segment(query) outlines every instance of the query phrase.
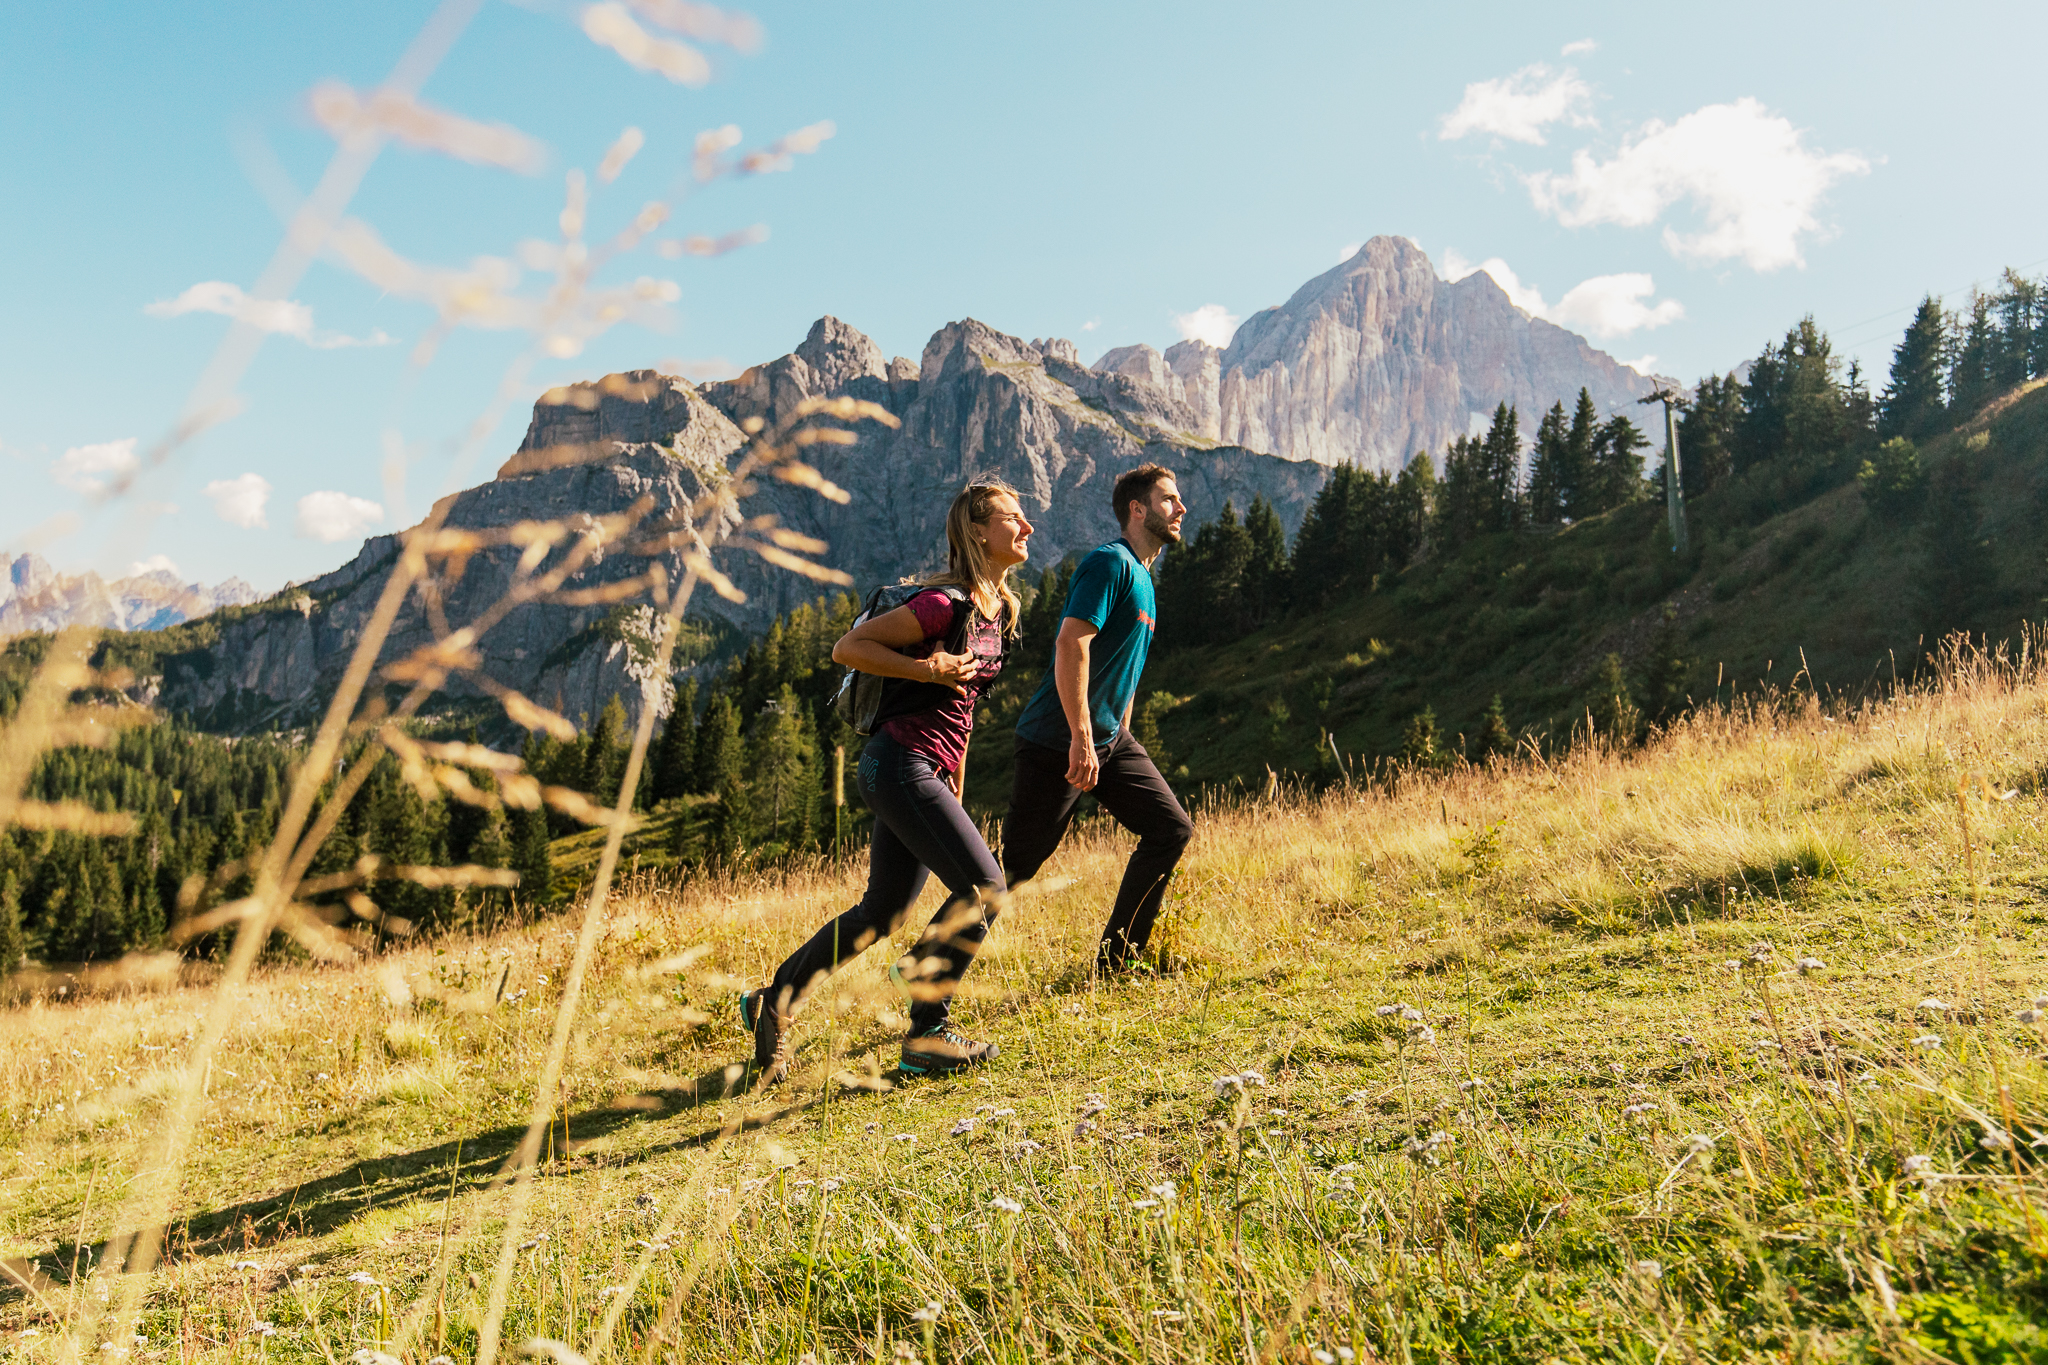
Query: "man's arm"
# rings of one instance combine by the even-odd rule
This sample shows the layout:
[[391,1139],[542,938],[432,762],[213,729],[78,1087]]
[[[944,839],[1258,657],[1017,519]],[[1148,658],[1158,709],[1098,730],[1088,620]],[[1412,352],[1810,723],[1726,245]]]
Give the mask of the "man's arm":
[[1084,618],[1064,617],[1056,644],[1054,667],[1055,684],[1070,733],[1069,765],[1065,781],[1082,791],[1090,791],[1097,782],[1099,767],[1093,743],[1088,703],[1090,650],[1099,628]]

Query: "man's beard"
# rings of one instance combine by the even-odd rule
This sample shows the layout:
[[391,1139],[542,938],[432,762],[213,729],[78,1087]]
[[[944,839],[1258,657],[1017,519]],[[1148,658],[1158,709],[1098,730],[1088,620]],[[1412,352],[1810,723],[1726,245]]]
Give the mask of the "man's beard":
[[1183,539],[1180,530],[1168,521],[1166,517],[1157,510],[1148,508],[1144,520],[1143,525],[1148,534],[1163,544],[1178,544]]

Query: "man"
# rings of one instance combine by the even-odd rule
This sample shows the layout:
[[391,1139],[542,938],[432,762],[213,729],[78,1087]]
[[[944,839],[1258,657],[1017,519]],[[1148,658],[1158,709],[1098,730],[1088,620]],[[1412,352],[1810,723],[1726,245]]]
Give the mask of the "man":
[[1129,727],[1132,705],[1155,628],[1155,598],[1150,566],[1165,546],[1179,543],[1186,510],[1171,471],[1153,463],[1119,475],[1113,487],[1113,506],[1123,536],[1089,553],[1075,573],[1063,613],[1051,669],[1019,717],[1012,801],[1004,826],[1004,858],[1007,883],[1013,888],[1033,877],[1061,842],[1082,792],[1093,792],[1100,806],[1140,839],[1125,873],[1098,951],[1098,970],[1124,972],[1140,962],[1167,884],[1193,832],[1190,819]]

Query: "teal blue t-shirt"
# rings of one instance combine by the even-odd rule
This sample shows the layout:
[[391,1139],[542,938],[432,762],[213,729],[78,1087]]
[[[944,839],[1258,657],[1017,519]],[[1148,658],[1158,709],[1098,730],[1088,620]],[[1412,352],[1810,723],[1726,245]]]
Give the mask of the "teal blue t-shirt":
[[[1116,738],[1136,690],[1156,627],[1156,606],[1153,579],[1126,541],[1120,538],[1091,552],[1076,570],[1062,616],[1083,619],[1098,628],[1090,646],[1088,696],[1093,742],[1098,751],[1106,749]],[[1059,699],[1054,672],[1051,666],[1018,720],[1017,735],[1030,742],[1063,750],[1071,743],[1069,727]]]

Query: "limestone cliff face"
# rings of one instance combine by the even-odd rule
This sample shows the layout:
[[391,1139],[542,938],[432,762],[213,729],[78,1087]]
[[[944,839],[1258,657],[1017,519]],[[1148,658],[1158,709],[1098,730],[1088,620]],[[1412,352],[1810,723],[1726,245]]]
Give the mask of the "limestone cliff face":
[[[811,445],[808,460],[851,496],[843,505],[775,479],[763,479],[732,516],[774,515],[782,525],[828,542],[820,560],[851,575],[858,590],[943,564],[945,510],[966,479],[990,473],[1014,483],[1036,528],[1031,571],[1115,537],[1109,490],[1117,473],[1151,459],[1174,470],[1199,522],[1233,499],[1241,509],[1263,494],[1292,529],[1326,478],[1326,468],[1213,443],[1189,434],[1190,410],[1151,382],[1085,368],[1070,341],[1025,342],[970,319],[940,329],[918,362],[886,361],[866,336],[827,317],[794,353],[701,391],[677,377],[640,370],[549,391],[536,405],[525,439],[492,481],[453,496],[445,524],[474,530],[528,521],[582,521],[623,512],[646,499],[652,520],[681,520],[702,489],[722,479],[746,441],[743,423],[785,421],[804,398],[844,395],[870,399],[899,417],[900,427],[860,423],[855,445]],[[332,692],[399,552],[396,536],[371,539],[348,566],[286,592],[223,627],[216,646],[166,659],[161,703],[221,729],[307,723]],[[630,602],[576,607],[532,603],[514,610],[476,643],[487,675],[570,717],[593,716],[617,693],[632,712],[665,696],[668,680],[650,678],[652,608]],[[763,630],[776,614],[817,596],[822,586],[738,550],[722,550],[715,559],[747,597],[737,605],[700,588],[690,614],[725,637]],[[481,550],[455,578],[434,583],[447,622],[459,626],[498,599],[513,578],[518,549]],[[380,658],[389,663],[433,639],[432,616],[418,597],[408,602]],[[586,590],[644,573],[647,557],[618,546],[566,585]],[[445,690],[455,700],[484,698],[474,683],[457,675]],[[661,553],[671,583],[683,579],[680,550]]]
[[[648,501],[652,519],[683,518],[707,481],[722,478],[728,460],[746,438],[683,379],[638,371],[551,391],[537,403],[525,442],[492,481],[452,496],[446,525],[479,530],[527,521],[567,520],[572,529]],[[305,723],[316,715],[345,667],[399,551],[396,536],[369,539],[349,565],[271,598],[261,610],[223,624],[217,645],[166,659],[160,701],[164,705],[224,730]],[[651,654],[650,609],[632,602],[576,606],[537,603],[519,606],[476,643],[487,675],[570,717],[593,716],[612,695],[620,693],[635,714],[646,699],[665,704],[665,688],[643,666]],[[499,599],[512,580],[520,549],[482,549],[453,577],[434,582],[446,621],[459,626]],[[417,593],[404,607],[379,659],[390,663],[434,638],[432,618]],[[648,558],[613,546],[569,582],[571,589],[595,589],[645,572]],[[445,688],[449,697],[482,699],[484,692],[459,674]],[[683,576],[679,549],[661,554],[672,583]]]
[[1438,279],[1427,257],[1405,237],[1375,237],[1346,262],[1302,286],[1288,302],[1247,318],[1219,359],[1219,434],[1225,441],[1325,463],[1351,462],[1391,472],[1417,451],[1436,452],[1486,418],[1501,400],[1519,407],[1530,430],[1541,411],[1562,400],[1568,409],[1582,385],[1604,411],[1622,408],[1650,390],[1650,382],[1568,331],[1520,311],[1484,271],[1452,284]]

